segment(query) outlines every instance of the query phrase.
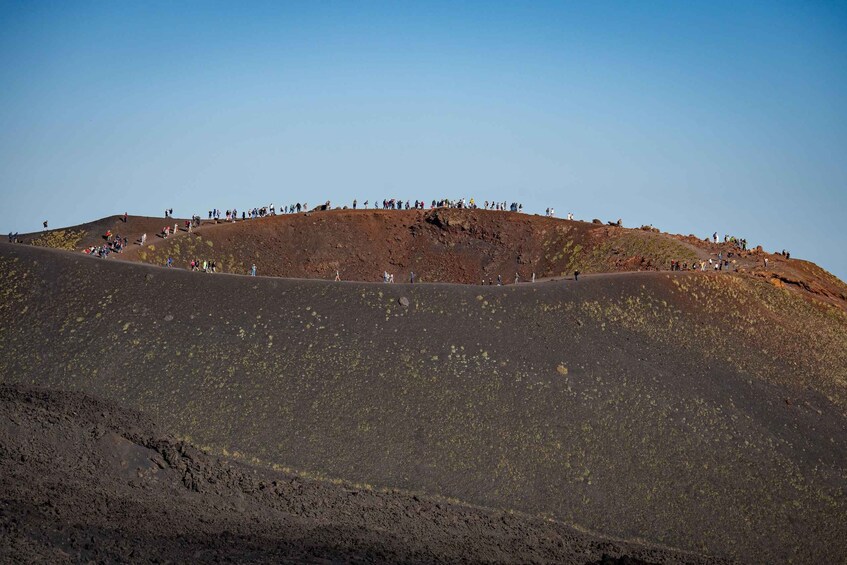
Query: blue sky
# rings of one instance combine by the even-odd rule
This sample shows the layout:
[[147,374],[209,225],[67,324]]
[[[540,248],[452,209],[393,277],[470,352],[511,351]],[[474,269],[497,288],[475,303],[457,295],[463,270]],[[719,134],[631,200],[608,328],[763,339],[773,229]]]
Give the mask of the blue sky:
[[847,279],[847,3],[793,2],[507,2],[298,2],[0,2],[0,229],[34,231],[45,218],[56,228],[116,213],[158,215],[167,206],[181,216],[210,209],[301,202],[462,197],[523,202],[528,211],[542,212],[548,206],[583,219],[618,219],[631,226],[650,223],[667,231],[705,236],[714,232],[736,234],[772,250],[788,249]]

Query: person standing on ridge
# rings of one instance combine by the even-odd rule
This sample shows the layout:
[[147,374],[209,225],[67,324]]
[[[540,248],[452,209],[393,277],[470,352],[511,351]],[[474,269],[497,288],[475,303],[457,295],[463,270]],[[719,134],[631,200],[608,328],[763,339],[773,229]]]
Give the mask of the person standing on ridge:
[[257,269],[255,264],[253,264],[251,268],[250,275],[251,276],[255,277]]
[[43,223],[43,229],[46,231],[48,228],[48,222],[46,219]]
[[580,271],[579,270],[575,270],[574,273],[574,280],[577,281],[578,281],[578,277],[580,273]]

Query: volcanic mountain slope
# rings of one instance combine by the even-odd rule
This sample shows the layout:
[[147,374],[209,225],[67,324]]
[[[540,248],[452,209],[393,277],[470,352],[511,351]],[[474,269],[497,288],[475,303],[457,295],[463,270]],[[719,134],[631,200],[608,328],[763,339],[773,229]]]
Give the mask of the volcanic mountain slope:
[[[451,209],[439,209],[428,211],[340,210],[283,215],[233,222],[205,222],[188,234],[183,221],[129,216],[127,223],[117,216],[69,228],[22,236],[24,242],[49,247],[81,249],[101,243],[107,229],[136,243],[145,232],[149,242],[143,249],[133,246],[119,258],[163,265],[168,257],[173,257],[177,266],[186,267],[193,259],[217,261],[220,271],[245,274],[254,262],[262,274],[302,278],[333,278],[337,269],[348,280],[377,281],[386,269],[404,278],[414,269],[422,281],[477,283],[483,278],[490,280],[499,274],[511,281],[517,271],[526,280],[536,271],[538,277],[561,275],[576,268],[588,271],[655,269],[667,266],[671,259],[695,260],[697,253],[695,247],[662,234],[506,212]],[[178,236],[165,239],[159,236],[164,225],[179,226]]]
[[378,281],[386,269],[406,281],[413,270],[421,281],[476,283],[497,278],[498,274],[511,281],[516,272],[527,281],[535,271],[538,277],[559,276],[576,268],[586,271],[630,270],[668,265],[672,258],[694,259],[696,252],[686,244],[660,234],[505,212],[450,209],[439,209],[432,211],[333,211],[273,217],[207,227],[188,237],[170,239],[137,254],[142,261],[162,264],[168,256],[174,257],[178,265],[186,265],[193,259],[215,259],[225,272],[245,273],[253,263],[265,275],[305,278],[333,278],[337,269],[346,280]]
[[[428,211],[339,210],[283,215],[231,223],[204,222],[190,234],[184,229],[184,220],[130,216],[125,223],[118,215],[78,226],[22,236],[24,242],[45,246],[79,250],[102,243],[106,231],[126,237],[133,243],[125,253],[111,257],[162,265],[172,256],[177,267],[186,268],[192,260],[215,261],[219,272],[246,274],[254,263],[260,274],[286,277],[333,279],[337,270],[344,280],[377,281],[385,270],[396,275],[396,280],[407,280],[413,270],[419,281],[472,283],[495,281],[500,274],[505,284],[513,283],[516,272],[524,282],[535,273],[540,280],[574,273],[658,270],[668,270],[672,259],[686,264],[718,258],[719,252],[731,262],[730,270],[753,275],[847,308],[847,285],[814,264],[756,250],[740,251],[732,244],[712,244],[691,236],[673,236],[652,230],[632,229],[516,213],[442,208]],[[163,239],[159,235],[164,225],[179,225],[178,235]],[[135,245],[144,232],[148,235],[146,247]]]
[[337,283],[203,274],[95,259],[77,254],[2,244],[0,251],[0,377],[5,382],[81,391],[148,414],[211,453],[228,453],[252,465],[460,499],[469,503],[545,516],[607,535],[742,561],[844,561],[847,551],[847,314],[840,308],[752,277],[726,273],[635,273],[600,275],[565,281],[503,287]]
[[3,501],[0,505],[0,557],[5,562],[166,561],[170,562],[225,561],[278,563],[282,561],[432,562],[443,561],[513,562],[518,561],[586,563],[706,562],[696,555],[609,539],[545,519],[467,506],[446,500],[303,478],[289,473],[248,466],[228,458],[210,456],[160,430],[147,416],[82,394],[0,384],[0,449],[0,489]]
[[174,223],[184,227],[185,219],[179,219],[156,217],[128,216],[125,223],[122,216],[114,215],[78,225],[18,235],[18,240],[22,243],[44,247],[71,250],[82,250],[92,246],[97,246],[105,243],[105,234],[110,231],[114,236],[128,237],[130,243],[136,244],[140,242],[141,235],[146,233],[151,240],[155,240],[157,235],[167,226],[173,227]]

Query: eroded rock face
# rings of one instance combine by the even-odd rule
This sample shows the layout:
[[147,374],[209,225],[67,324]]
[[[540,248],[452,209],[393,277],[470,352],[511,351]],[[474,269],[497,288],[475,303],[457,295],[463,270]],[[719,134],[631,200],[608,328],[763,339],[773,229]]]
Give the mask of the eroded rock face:
[[452,231],[471,231],[471,228],[474,223],[474,216],[467,211],[441,208],[441,209],[430,210],[424,217],[426,222],[443,229],[448,229]]

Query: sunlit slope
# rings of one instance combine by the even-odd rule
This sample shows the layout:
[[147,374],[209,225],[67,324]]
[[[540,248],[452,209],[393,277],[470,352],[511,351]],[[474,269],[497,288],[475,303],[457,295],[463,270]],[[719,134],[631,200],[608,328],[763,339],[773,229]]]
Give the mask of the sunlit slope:
[[[218,272],[247,274],[255,263],[260,275],[333,280],[337,271],[342,280],[379,281],[385,272],[394,274],[397,281],[408,281],[413,271],[418,282],[492,283],[499,275],[505,284],[530,280],[534,272],[538,279],[568,276],[577,270],[586,273],[669,270],[672,260],[689,267],[721,257],[730,261],[727,270],[757,277],[847,310],[847,285],[815,264],[764,252],[759,248],[741,252],[733,243],[712,243],[696,237],[665,234],[653,229],[634,229],[509,212],[442,208],[433,210],[336,210],[281,215],[232,223],[205,221],[189,234],[183,220],[132,216],[112,216],[81,225],[20,236],[21,241],[44,247],[80,250],[105,243],[106,232],[128,239],[129,245],[122,253],[109,255],[113,259],[164,265],[170,257],[177,268],[189,268],[191,261],[214,262]],[[163,227],[177,225],[176,235],[161,237]],[[147,235],[146,246],[139,245],[143,233]]]
[[22,234],[18,236],[20,242],[42,247],[70,250],[80,250],[93,246],[103,245],[106,241],[106,234],[110,233],[115,237],[127,238],[131,248],[138,242],[143,234],[147,234],[149,241],[154,241],[165,226],[173,227],[175,223],[180,227],[184,226],[185,219],[177,219],[160,217],[130,216],[124,221],[123,215],[115,215],[68,227],[62,227],[26,234]]
[[698,253],[692,246],[663,234],[641,230],[631,230],[516,213],[473,210],[441,209],[433,211],[342,210],[270,217],[233,223],[207,224],[189,233],[182,232],[175,238],[149,240],[153,244],[143,249],[134,249],[126,258],[161,265],[171,256],[178,267],[187,267],[192,260],[215,261],[220,271],[245,274],[255,263],[260,274],[289,277],[333,279],[337,270],[344,280],[380,281],[384,271],[395,274],[396,280],[409,280],[410,272],[415,271],[419,280],[478,284],[483,279],[489,281],[501,275],[504,281],[512,282],[516,273],[524,280],[529,280],[534,271],[538,277],[560,276],[578,269],[588,272],[668,268],[671,260],[693,261]]
[[357,482],[436,493],[479,504],[541,513],[612,535],[640,538],[680,548],[754,561],[845,559],[847,532],[847,314],[752,277],[704,274],[638,273],[596,276],[574,281],[504,287],[338,283],[209,275],[98,260],[73,254],[4,244],[0,248],[0,371],[2,379],[84,391],[157,415],[168,427],[213,450],[236,452],[249,460]]

